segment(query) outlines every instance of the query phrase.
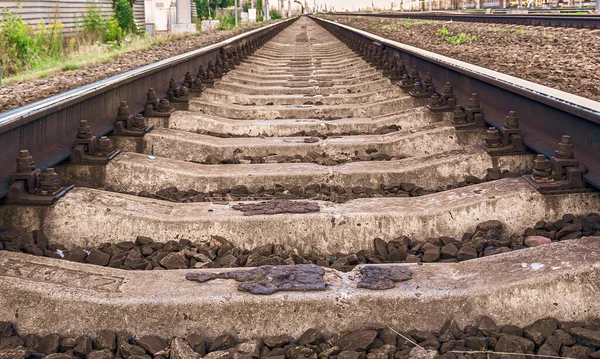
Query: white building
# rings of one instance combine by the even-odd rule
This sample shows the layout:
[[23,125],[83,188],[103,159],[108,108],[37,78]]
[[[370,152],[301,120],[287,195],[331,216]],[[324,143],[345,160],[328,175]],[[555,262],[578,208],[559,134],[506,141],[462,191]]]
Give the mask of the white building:
[[182,33],[196,32],[196,26],[192,21],[192,11],[191,0],[144,0],[144,11],[146,27],[149,33],[160,32]]

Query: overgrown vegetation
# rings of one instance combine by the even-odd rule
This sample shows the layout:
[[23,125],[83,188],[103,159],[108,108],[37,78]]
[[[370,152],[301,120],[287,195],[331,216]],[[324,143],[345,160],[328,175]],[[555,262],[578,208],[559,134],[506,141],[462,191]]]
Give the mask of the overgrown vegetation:
[[476,40],[476,35],[470,36],[464,33],[460,33],[460,34],[448,37],[445,40],[449,43],[455,45],[459,45],[468,43]]
[[62,61],[66,61],[82,49],[98,43],[107,44],[107,46],[120,47],[123,40],[127,34],[133,34],[137,33],[132,10],[128,0],[114,0],[113,5],[115,12],[114,18],[104,19],[100,9],[96,3],[92,1],[88,2],[79,30],[66,36],[64,32],[64,24],[57,18],[53,19],[48,23],[41,19],[35,27],[24,22],[22,18],[6,9],[0,14],[0,64],[2,68],[2,75],[5,77],[26,71],[38,70],[54,66]]
[[447,28],[445,27],[443,27],[437,31],[437,35],[442,36],[450,35],[449,34],[449,32]]
[[271,10],[269,13],[271,21],[272,20],[277,20],[282,19],[282,15],[279,11],[275,10]]
[[219,21],[219,25],[216,30],[230,30],[235,28],[235,14],[234,12],[230,12],[226,15],[217,17]]

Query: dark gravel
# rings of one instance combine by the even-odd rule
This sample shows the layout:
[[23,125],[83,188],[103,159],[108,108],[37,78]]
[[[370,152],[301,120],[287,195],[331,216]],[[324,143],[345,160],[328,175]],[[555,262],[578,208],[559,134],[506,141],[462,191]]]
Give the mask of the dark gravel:
[[245,164],[268,163],[315,163],[321,165],[333,166],[356,161],[382,161],[399,160],[407,157],[402,155],[392,156],[382,153],[378,153],[375,149],[371,154],[365,155],[347,155],[331,156],[325,153],[319,153],[315,151],[309,151],[306,156],[298,155],[290,156],[274,154],[267,156],[247,156],[242,154],[244,150],[236,149],[233,157],[222,159],[212,155],[207,156],[204,162],[195,162],[203,164]]
[[192,190],[180,190],[176,187],[171,187],[160,190],[154,194],[146,191],[139,192],[139,196],[183,203],[264,200],[289,200],[306,199],[326,201],[341,203],[360,198],[387,197],[416,197],[481,183],[490,180],[502,178],[514,177],[517,175],[507,171],[500,174],[478,178],[474,176],[468,176],[461,182],[443,187],[425,189],[412,183],[406,182],[395,185],[382,185],[376,188],[362,186],[348,187],[315,183],[305,186],[299,186],[288,187],[276,184],[272,189],[264,187],[250,188],[244,185],[240,185],[225,189],[205,193]]
[[223,237],[214,236],[207,242],[194,242],[184,239],[177,241],[172,240],[165,243],[155,242],[150,238],[140,236],[134,241],[115,244],[105,243],[94,248],[66,247],[49,242],[46,236],[40,231],[28,232],[12,230],[0,232],[0,249],[79,262],[130,270],[150,270],[206,268],[253,267],[267,265],[314,264],[343,271],[349,271],[359,264],[434,262],[456,262],[503,253],[524,248],[586,236],[600,236],[600,214],[592,213],[585,216],[575,216],[567,214],[555,222],[540,221],[520,235],[513,235],[504,232],[502,223],[494,220],[478,223],[475,233],[465,233],[462,238],[440,237],[429,238],[426,242],[419,242],[403,236],[389,240],[374,238],[372,250],[362,250],[356,253],[336,253],[330,254],[300,255],[277,244],[266,245],[249,250],[239,248]]
[[552,318],[540,319],[525,327],[512,325],[498,326],[491,317],[484,316],[461,329],[454,321],[447,320],[439,330],[431,332],[396,328],[366,328],[355,331],[326,335],[318,329],[310,328],[297,338],[285,334],[259,339],[243,340],[227,334],[214,338],[207,338],[200,333],[191,333],[185,337],[163,338],[154,335],[138,336],[130,333],[101,330],[88,336],[72,337],[62,337],[58,335],[19,334],[11,322],[0,322],[0,358],[5,359],[153,359],[179,358],[194,359],[255,359],[259,358],[286,359],[406,359],[428,358],[451,359],[477,359],[526,358],[525,354],[534,354],[567,357],[575,359],[600,359],[600,317],[586,322],[562,322]]

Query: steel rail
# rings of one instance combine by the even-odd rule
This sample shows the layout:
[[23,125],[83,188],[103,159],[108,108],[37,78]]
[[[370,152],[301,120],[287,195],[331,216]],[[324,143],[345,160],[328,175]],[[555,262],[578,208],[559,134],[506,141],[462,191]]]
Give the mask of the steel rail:
[[562,135],[570,135],[573,140],[576,158],[588,167],[589,171],[584,177],[585,181],[600,190],[600,102],[595,101],[461,61],[445,56],[387,39],[352,27],[316,17],[312,17],[325,27],[335,31],[343,31],[347,34],[369,43],[376,42],[383,44],[387,50],[389,56],[400,56],[409,69],[415,65],[422,77],[427,72],[432,73],[433,83],[440,90],[447,81],[452,84],[459,103],[464,106],[472,93],[478,93],[481,105],[485,113],[485,122],[497,128],[502,127],[509,111],[516,111],[519,118],[520,127],[524,135],[525,145],[532,150],[547,156],[552,156]]
[[215,61],[221,48],[229,45],[245,43],[272,31],[279,31],[297,18],[290,18],[230,38],[221,42],[160,61],[77,88],[22,107],[17,108],[0,114],[0,199],[7,194],[9,185],[11,172],[16,171],[16,159],[21,149],[27,149],[36,161],[36,165],[42,170],[55,165],[69,157],[73,148],[80,120],[87,120],[94,136],[102,136],[112,131],[120,102],[126,100],[133,114],[140,113],[144,110],[148,88],[154,88],[161,99],[166,97],[169,81],[173,76],[180,85],[187,70],[195,75],[200,64],[206,66],[209,60]]
[[528,26],[565,27],[596,29],[600,29],[600,16],[586,15],[550,15],[528,14],[495,15],[491,14],[467,14],[444,12],[427,12],[423,13],[415,12],[399,12],[355,13],[350,12],[346,13],[330,13],[331,15],[373,17],[386,18],[421,19],[428,20],[492,23]]

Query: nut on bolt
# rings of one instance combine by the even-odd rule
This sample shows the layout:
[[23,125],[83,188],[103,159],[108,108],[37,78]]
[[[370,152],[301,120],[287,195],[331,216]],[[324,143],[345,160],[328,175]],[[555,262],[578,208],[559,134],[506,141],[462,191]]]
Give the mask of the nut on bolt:
[[543,183],[544,182],[552,182],[553,180],[552,176],[552,172],[549,160],[542,154],[538,154],[534,162],[533,174],[532,176],[534,181]]

